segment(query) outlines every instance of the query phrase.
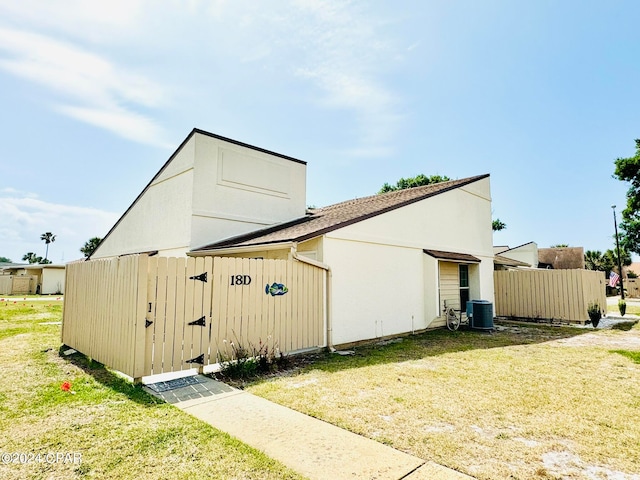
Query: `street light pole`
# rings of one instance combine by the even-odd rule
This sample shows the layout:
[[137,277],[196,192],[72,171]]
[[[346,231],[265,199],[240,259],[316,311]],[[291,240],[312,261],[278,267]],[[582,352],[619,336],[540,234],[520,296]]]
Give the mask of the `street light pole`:
[[621,299],[624,300],[625,296],[623,282],[623,274],[620,255],[620,251],[618,233],[617,226],[616,213],[615,211],[616,205],[612,205],[614,220],[615,235],[617,254],[617,259],[619,270],[620,279]]

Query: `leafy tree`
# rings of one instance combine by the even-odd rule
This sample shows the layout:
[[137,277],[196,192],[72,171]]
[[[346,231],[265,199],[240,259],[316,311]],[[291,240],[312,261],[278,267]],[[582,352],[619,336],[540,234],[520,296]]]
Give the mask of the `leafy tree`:
[[614,177],[622,181],[629,182],[630,186],[627,192],[627,202],[626,207],[622,212],[622,220],[620,227],[622,231],[621,240],[622,246],[627,250],[634,253],[640,254],[640,139],[636,139],[636,152],[634,156],[626,158],[617,158],[615,161],[615,168]]
[[505,229],[507,225],[498,218],[492,221],[492,230],[495,231],[500,231]]
[[46,245],[46,250],[45,259],[44,257],[45,262],[41,262],[44,263],[51,263],[46,261],[47,260],[48,256],[48,252],[49,244],[55,241],[56,235],[55,235],[50,232],[45,232],[47,233],[42,234],[40,238],[41,240],[45,241]]
[[13,263],[12,260],[6,257],[0,256],[0,263]]
[[608,277],[608,273],[613,270],[617,270],[617,258],[615,254],[614,254],[612,250],[608,250],[603,253],[602,259],[602,270],[606,272]]
[[83,254],[84,254],[85,258],[89,258],[93,253],[101,241],[102,239],[99,237],[93,237],[86,241],[84,245],[80,250]]
[[[622,246],[620,249],[620,258],[622,266],[629,266],[632,262],[631,254],[625,249]],[[618,264],[617,259],[617,254],[615,250],[609,249],[604,253],[604,257],[608,258],[608,261],[612,263],[616,270],[618,270],[617,267]]]
[[385,183],[379,191],[378,194],[410,188],[427,185],[443,182],[451,180],[448,176],[432,175],[428,177],[423,174],[420,174],[415,177],[401,178],[397,181],[395,185],[390,185],[389,183]]

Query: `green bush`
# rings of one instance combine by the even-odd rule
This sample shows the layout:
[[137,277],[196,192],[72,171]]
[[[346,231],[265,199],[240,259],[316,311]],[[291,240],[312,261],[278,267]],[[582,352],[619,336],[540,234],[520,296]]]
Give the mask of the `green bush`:
[[588,315],[594,328],[598,326],[600,320],[602,315],[599,304],[596,302],[594,303],[590,303],[588,306]]
[[260,339],[258,345],[248,342],[246,346],[241,343],[236,336],[235,341],[222,340],[225,346],[225,352],[218,351],[218,360],[220,367],[220,374],[225,377],[235,379],[245,379],[286,367],[287,362],[287,358],[279,349],[276,343],[270,343],[270,336],[264,344]]
[[626,301],[622,299],[621,298],[618,302],[618,308],[621,315],[622,316],[624,316],[626,312]]

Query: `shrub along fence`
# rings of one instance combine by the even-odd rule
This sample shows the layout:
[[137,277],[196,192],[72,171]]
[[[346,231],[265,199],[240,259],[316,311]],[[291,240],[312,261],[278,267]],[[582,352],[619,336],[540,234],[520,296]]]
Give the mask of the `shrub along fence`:
[[129,255],[123,257],[76,263],[67,266],[65,300],[62,330],[63,343],[104,364],[137,379],[148,375],[179,371],[218,363],[232,354],[231,341],[236,346],[286,353],[325,346],[325,302],[326,270],[295,259],[283,260],[213,257],[150,257],[146,255]]
[[606,297],[605,292],[606,280],[603,272],[583,270],[565,270],[523,269],[515,270],[494,271],[494,280],[496,316],[537,320],[554,320],[584,323],[589,320],[587,309],[590,304],[598,304],[602,313],[606,314]]

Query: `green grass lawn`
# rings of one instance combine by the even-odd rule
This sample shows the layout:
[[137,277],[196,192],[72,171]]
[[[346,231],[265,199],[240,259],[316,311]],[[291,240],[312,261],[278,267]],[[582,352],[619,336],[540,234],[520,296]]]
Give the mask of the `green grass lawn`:
[[[163,403],[80,354],[65,356],[60,353],[60,327],[62,302],[0,302],[0,445],[0,479],[68,479],[81,478],[104,479],[297,479],[302,478],[259,452],[173,407]],[[64,381],[71,384],[70,392],[60,389]]]
[[639,353],[625,348],[616,352],[607,345],[619,344],[626,338],[640,339],[638,325],[629,331],[597,331],[564,327],[518,326],[494,334],[466,331],[433,331],[384,345],[357,348],[353,356],[319,355],[317,360],[294,374],[259,380],[248,386],[248,391],[381,442],[424,459],[434,461],[481,479],[635,478],[640,469],[640,366],[637,362]]

